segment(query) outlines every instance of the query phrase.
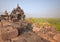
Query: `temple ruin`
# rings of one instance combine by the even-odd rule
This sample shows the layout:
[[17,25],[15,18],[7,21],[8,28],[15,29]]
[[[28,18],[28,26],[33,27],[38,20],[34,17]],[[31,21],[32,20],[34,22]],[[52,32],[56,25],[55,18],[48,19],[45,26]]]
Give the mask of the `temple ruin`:
[[[58,39],[58,41],[57,41],[57,38],[60,38],[59,36],[60,36],[60,34],[58,34],[58,36],[56,35],[58,33],[56,32],[55,27],[51,26],[48,25],[49,23],[46,23],[44,26],[40,26],[39,25],[37,26],[37,24],[32,24],[32,23],[25,21],[25,16],[27,16],[24,13],[23,9],[21,9],[21,7],[17,4],[17,7],[16,8],[13,8],[12,12],[9,14],[7,10],[6,9],[3,15],[0,15],[0,42],[60,42],[60,39]],[[56,38],[56,39],[55,39]]]
[[17,7],[11,11],[13,12],[10,13],[10,16],[7,11],[7,9],[4,13],[4,15],[1,15],[1,17],[2,19],[0,20],[9,20],[7,21],[12,20],[10,21],[19,20],[17,21],[21,20],[24,20],[25,19],[25,15],[23,9],[22,11],[21,6],[20,8],[18,4]]

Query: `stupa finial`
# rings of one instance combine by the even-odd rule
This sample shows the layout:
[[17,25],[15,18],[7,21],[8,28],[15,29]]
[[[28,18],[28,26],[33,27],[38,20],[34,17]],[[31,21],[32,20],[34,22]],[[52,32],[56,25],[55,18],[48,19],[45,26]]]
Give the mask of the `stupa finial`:
[[17,7],[19,7],[19,4],[17,4]]
[[20,9],[21,9],[19,5],[20,4],[17,4],[17,8]]
[[8,15],[8,13],[6,9],[5,11],[5,15]]

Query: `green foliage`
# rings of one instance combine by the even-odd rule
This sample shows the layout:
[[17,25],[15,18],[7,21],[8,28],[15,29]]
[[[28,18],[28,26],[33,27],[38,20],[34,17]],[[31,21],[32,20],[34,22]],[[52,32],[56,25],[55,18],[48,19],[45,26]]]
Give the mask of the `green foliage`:
[[56,30],[60,31],[60,18],[32,18],[32,22],[35,23],[41,23],[48,22],[52,25],[56,26]]

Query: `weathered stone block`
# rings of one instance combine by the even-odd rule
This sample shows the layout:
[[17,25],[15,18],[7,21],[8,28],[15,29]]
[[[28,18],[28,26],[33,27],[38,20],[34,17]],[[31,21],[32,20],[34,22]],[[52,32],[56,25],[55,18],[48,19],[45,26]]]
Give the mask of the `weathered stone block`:
[[15,29],[11,28],[5,28],[4,31],[5,31],[4,33],[3,31],[1,35],[3,40],[8,40],[17,36],[18,36],[18,30],[14,28]]
[[15,37],[17,38],[11,39],[11,42],[25,42],[27,41],[23,38]]

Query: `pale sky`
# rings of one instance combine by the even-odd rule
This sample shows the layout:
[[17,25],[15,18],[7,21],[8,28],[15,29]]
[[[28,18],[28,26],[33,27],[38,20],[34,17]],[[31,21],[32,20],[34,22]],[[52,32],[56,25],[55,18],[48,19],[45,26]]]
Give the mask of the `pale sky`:
[[14,8],[16,8],[16,6],[18,3],[20,7],[24,10],[26,17],[51,17],[60,18],[60,0],[0,0],[0,13],[5,11],[6,9],[8,12],[12,12],[10,11]]

